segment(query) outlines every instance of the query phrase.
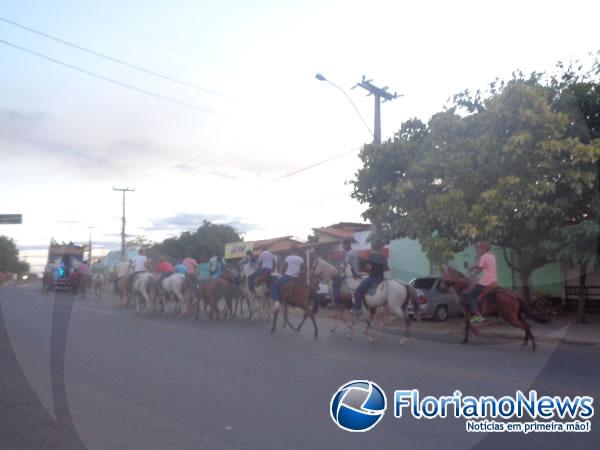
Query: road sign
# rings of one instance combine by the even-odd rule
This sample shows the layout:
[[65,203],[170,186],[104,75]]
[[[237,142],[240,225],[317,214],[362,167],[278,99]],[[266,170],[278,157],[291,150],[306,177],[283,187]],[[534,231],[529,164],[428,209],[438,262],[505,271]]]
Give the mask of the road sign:
[[22,214],[0,214],[0,224],[22,224]]

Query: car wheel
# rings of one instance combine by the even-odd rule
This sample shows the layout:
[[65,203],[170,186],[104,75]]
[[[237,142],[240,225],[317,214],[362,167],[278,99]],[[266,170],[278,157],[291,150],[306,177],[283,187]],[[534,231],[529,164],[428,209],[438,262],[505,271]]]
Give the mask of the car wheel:
[[448,310],[447,306],[443,305],[439,305],[436,309],[434,313],[434,317],[436,321],[441,322],[446,321],[448,318]]

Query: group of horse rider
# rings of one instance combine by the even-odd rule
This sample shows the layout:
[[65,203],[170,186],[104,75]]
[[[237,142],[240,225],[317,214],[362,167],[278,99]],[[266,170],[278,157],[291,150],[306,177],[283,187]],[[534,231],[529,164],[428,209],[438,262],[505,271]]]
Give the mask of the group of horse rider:
[[[271,286],[271,297],[273,301],[274,311],[277,311],[280,307],[280,294],[283,287],[289,283],[298,280],[303,271],[305,260],[300,256],[297,247],[291,247],[291,254],[284,259],[283,266],[283,275],[275,280]],[[248,287],[251,293],[255,294],[256,281],[262,277],[267,277],[275,271],[277,264],[277,257],[265,247],[259,248],[260,254],[255,262],[253,252],[249,250],[239,263],[240,271],[245,264],[255,268],[255,270],[248,278]]]
[[[352,314],[359,315],[366,294],[384,280],[384,274],[389,270],[388,261],[383,251],[384,243],[380,240],[374,240],[371,245],[371,250],[367,259],[367,276],[361,279],[358,252],[351,247],[355,239],[349,238],[342,242],[343,249],[337,274],[332,278],[332,298],[336,305],[341,303],[341,285],[347,276],[361,281],[353,293]],[[478,302],[498,287],[495,257],[491,251],[491,244],[485,240],[478,244],[477,261],[468,271],[475,275],[482,272],[481,278],[468,295],[471,323],[477,323],[484,320],[479,311]],[[190,280],[195,289],[196,282],[204,279],[224,277],[227,269],[221,253],[217,253],[209,259],[208,264],[200,264],[189,254],[176,265],[165,259],[159,260],[153,269],[157,275],[157,283],[160,289],[162,280],[175,273],[183,274]],[[248,289],[255,294],[257,280],[266,278],[277,269],[277,257],[266,247],[261,247],[257,259],[252,251],[248,250],[238,264],[239,273],[247,264],[255,270],[248,276]],[[285,258],[281,277],[274,280],[270,287],[274,310],[280,309],[280,296],[283,286],[298,279],[305,267],[305,262],[296,248],[292,248],[291,253]],[[127,291],[131,291],[136,274],[149,271],[150,263],[143,249],[139,249],[138,255],[133,256],[129,262],[121,260],[116,266],[115,291],[117,279],[127,276]],[[99,261],[91,267],[93,272],[102,271],[104,266]],[[81,264],[77,272],[87,273],[87,265]],[[230,281],[239,282],[239,278]]]
[[149,260],[145,253],[144,249],[140,249],[137,254],[128,261],[122,258],[115,267],[113,274],[114,290],[116,294],[118,281],[123,278],[127,279],[126,286],[127,292],[131,292],[135,278],[138,274],[146,272],[154,272],[156,276],[157,285],[160,290],[163,280],[176,273],[184,275],[191,283],[192,288],[195,289],[197,280],[202,280],[210,278],[220,278],[225,272],[225,266],[222,254],[218,253],[209,259],[208,264],[200,264],[189,254],[177,264],[166,258],[161,258],[157,260],[155,264]]
[[[494,290],[498,285],[495,255],[491,252],[492,246],[488,241],[481,241],[477,247],[477,259],[475,264],[469,268],[469,273],[475,276],[479,273],[483,274],[468,295],[468,305],[471,315],[470,323],[475,324],[485,320],[480,313],[478,303]],[[383,252],[384,245],[381,240],[374,240],[367,261],[368,276],[364,278],[355,290],[353,295],[352,314],[359,315],[366,294],[370,289],[378,285],[384,279],[384,275],[389,269],[387,258]],[[343,243],[343,252],[339,269],[332,281],[332,296],[335,303],[340,305],[341,299],[340,287],[346,277],[350,276],[357,280],[361,279],[359,272],[359,260],[357,251],[352,248],[353,239],[345,239]]]
[[84,276],[89,274],[93,275],[96,274],[100,274],[104,276],[106,272],[106,267],[103,263],[102,259],[99,259],[93,262],[90,267],[87,262],[81,262],[78,266],[74,268],[70,275],[71,285],[76,288],[79,284],[81,280]]

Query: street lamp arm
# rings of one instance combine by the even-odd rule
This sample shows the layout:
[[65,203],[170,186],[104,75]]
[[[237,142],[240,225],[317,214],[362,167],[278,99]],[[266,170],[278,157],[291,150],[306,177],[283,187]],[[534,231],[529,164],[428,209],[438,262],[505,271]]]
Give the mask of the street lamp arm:
[[375,136],[373,132],[350,97],[343,88],[334,83],[318,72],[315,76],[315,78],[321,81],[325,81],[327,82],[342,92],[344,96],[345,96],[352,106],[354,110],[371,136]]

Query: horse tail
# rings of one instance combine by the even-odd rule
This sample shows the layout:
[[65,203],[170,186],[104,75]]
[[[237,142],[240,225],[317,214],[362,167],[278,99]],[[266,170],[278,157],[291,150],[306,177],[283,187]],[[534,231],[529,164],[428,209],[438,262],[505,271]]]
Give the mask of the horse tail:
[[519,297],[520,298],[518,298],[521,310],[525,315],[527,317],[533,320],[538,323],[542,324],[546,324],[550,322],[549,318],[544,317],[533,312],[528,306],[525,301]]
[[409,300],[413,305],[417,309],[419,305],[419,296],[416,290],[413,286],[406,282],[405,287],[406,287]]

